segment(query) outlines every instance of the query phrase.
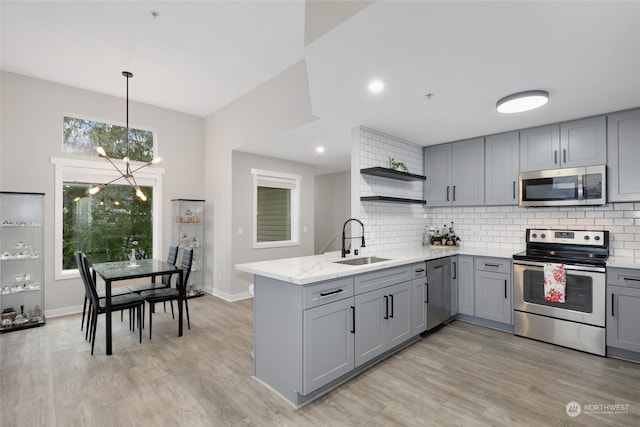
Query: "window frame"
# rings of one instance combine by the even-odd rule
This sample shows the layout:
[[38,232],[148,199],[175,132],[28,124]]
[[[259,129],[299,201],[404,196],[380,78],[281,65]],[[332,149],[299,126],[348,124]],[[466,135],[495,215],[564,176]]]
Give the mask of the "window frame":
[[[71,181],[93,183],[107,182],[121,175],[104,159],[87,159],[51,157],[51,164],[55,166],[54,189],[54,280],[63,280],[80,277],[77,269],[62,270],[63,246],[63,186],[65,181]],[[141,186],[148,186],[153,188],[152,208],[152,216],[153,220],[152,227],[153,242],[152,249],[154,254],[163,253],[161,248],[163,215],[162,216],[163,184],[162,177],[166,171],[162,168],[154,166],[135,172],[136,180]],[[124,168],[124,162],[119,159],[112,159],[119,168]],[[131,161],[131,166],[135,168],[144,164],[143,162]],[[121,184],[118,180],[115,184]]]
[[[254,249],[300,246],[300,186],[302,177],[299,175],[263,170],[257,169],[251,169],[253,180],[253,215],[252,219],[253,227],[253,236],[252,241]],[[270,181],[274,183],[279,183],[283,186],[272,186],[275,188],[289,188],[291,191],[291,236],[290,240],[273,241],[265,242],[258,242],[257,238],[258,220],[257,222],[258,208],[258,187],[267,185],[259,185],[261,181]]]

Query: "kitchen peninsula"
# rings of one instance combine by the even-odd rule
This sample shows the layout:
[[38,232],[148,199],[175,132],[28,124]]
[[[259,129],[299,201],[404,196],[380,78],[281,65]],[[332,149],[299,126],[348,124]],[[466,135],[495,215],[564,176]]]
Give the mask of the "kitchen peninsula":
[[510,259],[514,251],[465,246],[461,247],[431,247],[399,250],[375,254],[380,261],[359,265],[347,265],[339,262],[363,257],[340,258],[340,252],[235,265],[237,270],[253,274],[255,287],[254,312],[254,346],[255,352],[254,377],[296,406],[303,405],[332,389],[360,372],[420,338],[420,332],[425,330],[425,304],[428,300],[428,289],[425,295],[425,261],[465,255]]

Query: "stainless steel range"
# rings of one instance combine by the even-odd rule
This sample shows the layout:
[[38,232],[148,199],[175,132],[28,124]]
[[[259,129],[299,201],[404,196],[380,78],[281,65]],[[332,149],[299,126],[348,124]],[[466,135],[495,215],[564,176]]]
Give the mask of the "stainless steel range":
[[526,242],[526,251],[514,255],[514,334],[587,352],[604,356],[606,352],[606,335],[605,330],[606,308],[606,285],[605,276],[606,262],[609,252],[609,231],[602,231],[527,229]]

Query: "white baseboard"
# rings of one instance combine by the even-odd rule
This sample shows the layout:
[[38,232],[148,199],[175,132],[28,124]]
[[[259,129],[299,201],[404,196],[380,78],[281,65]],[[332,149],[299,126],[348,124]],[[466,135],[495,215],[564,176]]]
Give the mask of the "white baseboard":
[[252,298],[251,294],[248,291],[246,292],[235,294],[229,294],[225,292],[218,290],[214,289],[211,293],[211,294],[228,302],[233,302],[242,300],[250,298]]
[[45,308],[45,318],[51,318],[64,316],[68,315],[77,314],[82,312],[82,304],[77,306],[71,306],[58,309],[46,310]]

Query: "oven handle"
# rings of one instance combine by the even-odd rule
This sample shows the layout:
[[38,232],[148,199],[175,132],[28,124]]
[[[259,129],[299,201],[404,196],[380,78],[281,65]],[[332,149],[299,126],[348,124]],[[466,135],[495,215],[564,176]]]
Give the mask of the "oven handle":
[[[565,264],[566,271],[567,270],[591,272],[605,273],[606,269],[605,267],[588,266],[582,265]],[[531,266],[543,268],[545,263],[541,262],[519,260],[515,261],[515,259],[513,265],[518,265]]]

